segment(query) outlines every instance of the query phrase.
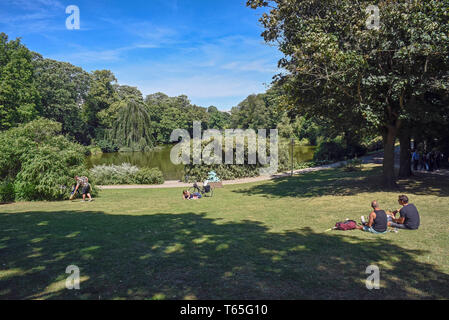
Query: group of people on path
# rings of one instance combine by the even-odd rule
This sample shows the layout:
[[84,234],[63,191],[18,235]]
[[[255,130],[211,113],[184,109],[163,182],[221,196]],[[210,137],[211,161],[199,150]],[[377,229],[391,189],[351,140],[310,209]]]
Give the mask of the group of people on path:
[[422,152],[415,149],[412,154],[412,162],[414,171],[430,171],[440,170],[442,161],[444,160],[444,154],[437,150],[433,150],[429,152]]
[[[371,205],[373,210],[370,214],[367,222],[364,221],[364,217],[362,215],[362,225],[356,228],[360,230],[377,234],[383,233],[387,232],[388,227],[399,229],[417,230],[420,225],[420,215],[415,205],[411,203],[406,195],[400,195],[397,200],[401,206],[401,208],[392,212],[381,210],[377,200],[372,201]],[[396,218],[397,213],[399,213],[399,217]]]

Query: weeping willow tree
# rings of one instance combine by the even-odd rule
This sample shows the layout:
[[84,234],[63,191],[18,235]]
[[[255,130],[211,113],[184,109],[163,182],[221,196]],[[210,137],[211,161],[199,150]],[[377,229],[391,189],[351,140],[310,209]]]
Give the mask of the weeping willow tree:
[[128,148],[134,151],[144,151],[150,149],[153,145],[150,123],[150,117],[144,105],[143,104],[131,99],[124,104],[119,110],[117,119],[113,126],[111,133],[113,141],[115,141],[119,146]]

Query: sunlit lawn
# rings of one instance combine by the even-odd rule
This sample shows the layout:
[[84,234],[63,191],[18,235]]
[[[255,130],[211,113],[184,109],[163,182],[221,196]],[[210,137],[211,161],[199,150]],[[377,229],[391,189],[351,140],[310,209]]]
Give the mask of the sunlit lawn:
[[[20,203],[0,206],[0,299],[270,299],[326,299],[449,298],[449,179],[418,176],[406,182],[401,180],[399,192],[383,192],[379,184],[380,166],[365,166],[363,172],[347,173],[339,169],[312,173],[263,183],[228,186],[217,190],[214,197],[193,201],[181,201],[181,189],[104,190],[93,203],[69,202],[48,202]],[[360,216],[369,214],[371,201],[377,198],[384,209],[397,209],[397,195],[405,192],[420,211],[422,224],[418,231],[402,231],[380,235],[373,235],[357,231],[325,231],[337,222],[348,218],[360,220]],[[69,265],[79,266],[81,275],[80,291],[65,289],[66,269]],[[368,291],[365,284],[366,269],[370,264],[380,267],[381,289]]]

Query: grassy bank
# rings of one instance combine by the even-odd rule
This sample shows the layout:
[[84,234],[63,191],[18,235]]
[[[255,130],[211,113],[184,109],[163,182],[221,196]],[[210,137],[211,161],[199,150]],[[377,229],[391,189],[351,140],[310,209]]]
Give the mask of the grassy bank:
[[[54,298],[85,299],[320,299],[449,298],[449,218],[448,214],[449,180],[420,175],[409,181],[401,181],[398,192],[384,192],[379,186],[380,166],[364,166],[362,172],[345,172],[340,169],[328,170],[260,183],[230,186],[216,190],[215,197],[192,201],[181,201],[181,189],[104,190],[93,203],[67,202],[49,202],[19,203],[0,206],[0,299],[49,299]],[[418,231],[402,231],[380,235],[373,235],[357,231],[323,232],[345,218],[359,219],[370,212],[370,201],[377,199],[383,208],[396,209],[398,193],[406,193],[420,211],[422,224]],[[66,267],[70,265],[78,265],[81,277],[80,290],[65,290]],[[365,269],[370,265],[376,265],[380,267],[381,290],[367,290]]]

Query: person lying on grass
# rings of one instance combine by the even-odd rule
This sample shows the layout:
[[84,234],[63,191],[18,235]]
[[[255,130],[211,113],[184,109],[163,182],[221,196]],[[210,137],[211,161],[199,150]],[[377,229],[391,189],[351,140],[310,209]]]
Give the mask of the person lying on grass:
[[[402,208],[389,213],[391,220],[388,225],[395,228],[402,229],[417,230],[420,225],[420,216],[418,211],[415,205],[409,202],[409,198],[405,195],[401,195],[398,197],[398,201]],[[400,217],[396,219],[396,215],[399,211]]]
[[188,192],[190,191],[184,190],[183,193],[183,200],[192,200],[201,199],[202,197],[202,195],[201,194],[197,192],[193,193]]
[[371,204],[373,211],[370,213],[368,222],[366,223],[362,222],[362,226],[357,226],[357,229],[364,231],[373,233],[375,234],[386,233],[388,226],[388,220],[387,215],[384,210],[381,210],[377,201],[375,199]]

